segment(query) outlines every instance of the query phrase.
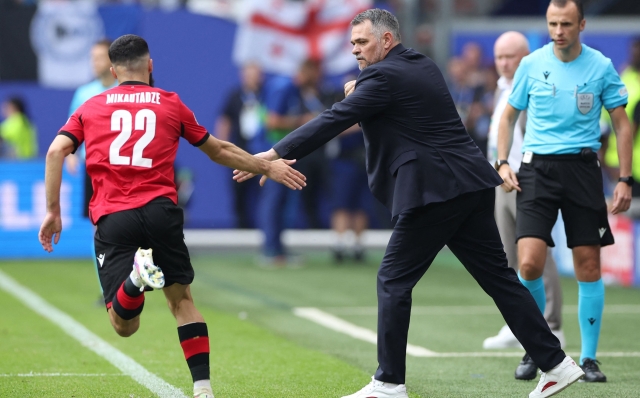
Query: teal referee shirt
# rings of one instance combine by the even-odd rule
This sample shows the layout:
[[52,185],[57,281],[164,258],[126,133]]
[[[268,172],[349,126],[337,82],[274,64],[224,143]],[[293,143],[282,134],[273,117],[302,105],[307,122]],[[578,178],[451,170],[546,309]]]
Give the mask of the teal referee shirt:
[[627,91],[611,61],[599,52],[583,44],[581,54],[573,61],[566,63],[559,60],[553,53],[554,42],[552,42],[523,58],[515,74],[513,91],[509,98],[509,104],[519,110],[527,110],[527,118],[526,131],[522,148],[523,152],[531,151],[535,154],[575,154],[588,147],[596,151],[601,147],[599,122],[602,107],[608,110],[627,104]]

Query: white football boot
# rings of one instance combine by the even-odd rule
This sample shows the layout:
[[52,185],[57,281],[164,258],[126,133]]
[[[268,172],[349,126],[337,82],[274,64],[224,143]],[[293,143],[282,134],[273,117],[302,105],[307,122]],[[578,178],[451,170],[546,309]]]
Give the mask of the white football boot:
[[372,381],[358,392],[347,396],[343,396],[342,398],[408,398],[405,385],[404,384],[400,384],[395,387],[391,387],[386,383],[377,380],[376,381],[372,375]]
[[202,387],[194,390],[194,398],[214,398],[213,391],[209,388]]
[[554,368],[546,372],[540,372],[540,379],[536,388],[529,394],[529,398],[540,398],[549,397],[560,392],[584,376],[585,374],[581,368],[571,357],[566,356],[562,362]]
[[143,285],[140,290],[144,290],[144,286],[148,286],[154,289],[161,289],[164,287],[165,281],[164,275],[161,269],[154,264],[152,254],[152,249],[147,249],[147,250],[139,248],[135,254],[133,268],[138,275]]

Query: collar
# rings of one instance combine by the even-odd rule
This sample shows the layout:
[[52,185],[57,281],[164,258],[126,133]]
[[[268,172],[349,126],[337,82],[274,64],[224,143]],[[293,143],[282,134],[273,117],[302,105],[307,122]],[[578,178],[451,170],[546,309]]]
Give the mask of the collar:
[[121,83],[120,82],[119,86],[132,85],[140,85],[149,86],[149,84],[143,82],[137,81],[126,81]]
[[407,50],[406,49],[402,44],[403,43],[399,43],[389,51],[389,52],[385,58],[385,59],[393,55],[397,55]]

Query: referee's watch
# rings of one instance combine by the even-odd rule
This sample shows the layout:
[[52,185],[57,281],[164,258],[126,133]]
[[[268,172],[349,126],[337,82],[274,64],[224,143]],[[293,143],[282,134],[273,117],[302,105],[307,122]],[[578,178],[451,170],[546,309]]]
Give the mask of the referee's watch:
[[496,170],[499,170],[502,165],[507,164],[507,165],[509,164],[508,160],[504,160],[504,159],[502,160],[497,160],[494,166]]
[[619,182],[623,182],[630,186],[633,186],[634,182],[634,178],[631,176],[627,176],[629,177],[620,177],[618,180]]

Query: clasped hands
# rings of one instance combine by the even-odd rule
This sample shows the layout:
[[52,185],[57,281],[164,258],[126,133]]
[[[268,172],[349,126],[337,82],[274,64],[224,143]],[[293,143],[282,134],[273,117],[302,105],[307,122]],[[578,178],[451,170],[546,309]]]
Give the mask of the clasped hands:
[[[268,151],[259,153],[254,155],[255,157],[266,160],[270,162],[269,170],[260,178],[260,186],[264,186],[265,182],[269,178],[276,182],[280,183],[293,190],[302,190],[306,185],[306,177],[301,173],[291,167],[297,160],[279,159],[279,155],[272,148]],[[233,172],[233,179],[239,183],[253,178],[256,174],[236,169]]]

